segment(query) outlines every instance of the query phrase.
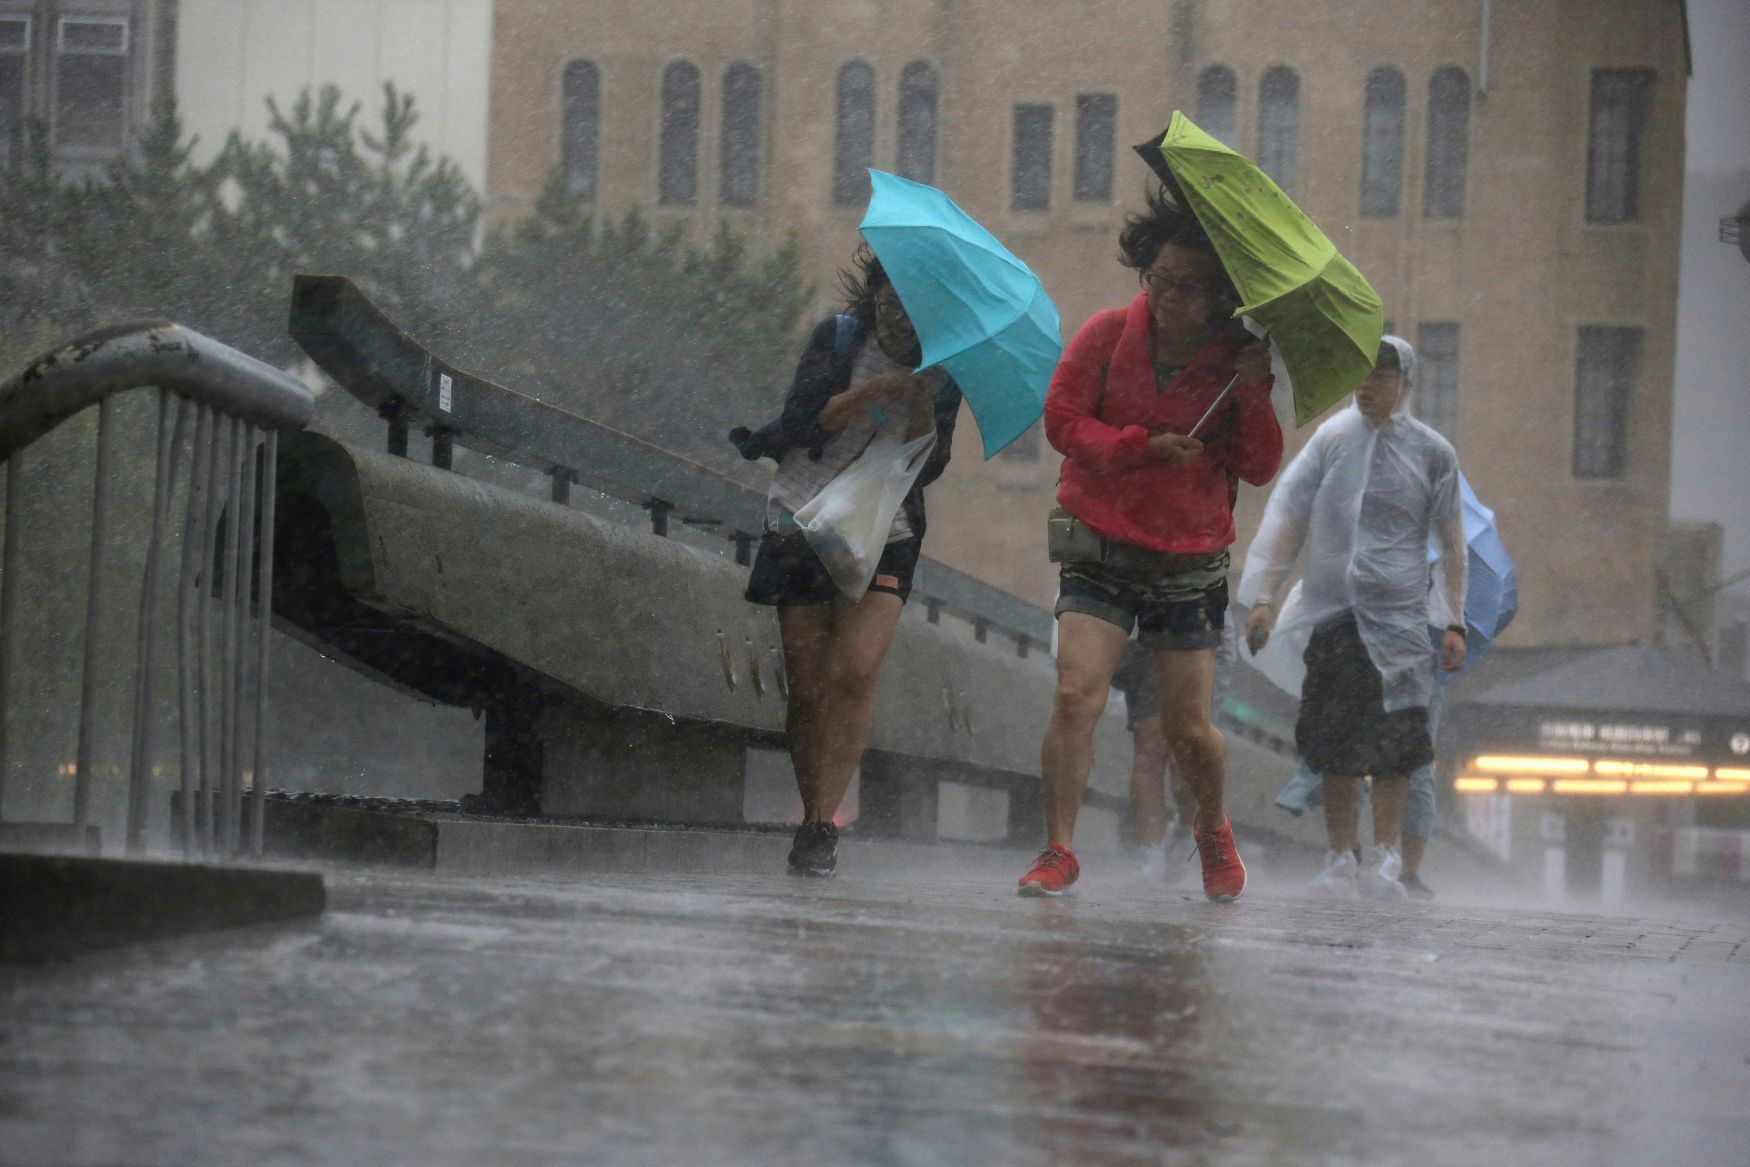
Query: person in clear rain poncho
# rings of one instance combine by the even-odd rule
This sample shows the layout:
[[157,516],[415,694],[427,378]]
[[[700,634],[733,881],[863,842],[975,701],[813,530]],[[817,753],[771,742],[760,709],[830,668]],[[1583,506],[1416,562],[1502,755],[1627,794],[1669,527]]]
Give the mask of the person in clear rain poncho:
[[[1247,558],[1237,598],[1248,609],[1247,642],[1254,655],[1263,649],[1275,627],[1278,601],[1297,558],[1305,551],[1299,603],[1291,625],[1310,630],[1295,743],[1307,765],[1321,773],[1330,852],[1314,889],[1337,895],[1403,896],[1398,838],[1411,772],[1433,759],[1426,715],[1433,687],[1428,630],[1431,602],[1442,610],[1433,616],[1443,630],[1441,665],[1455,672],[1464,661],[1466,560],[1457,456],[1447,439],[1408,414],[1415,355],[1407,341],[1389,335],[1382,340],[1375,369],[1357,390],[1354,403],[1321,426],[1279,479]],[[1365,775],[1373,778],[1374,845],[1357,866],[1359,783]],[[1428,549],[1431,536],[1441,552],[1437,565],[1442,574],[1431,600]]]

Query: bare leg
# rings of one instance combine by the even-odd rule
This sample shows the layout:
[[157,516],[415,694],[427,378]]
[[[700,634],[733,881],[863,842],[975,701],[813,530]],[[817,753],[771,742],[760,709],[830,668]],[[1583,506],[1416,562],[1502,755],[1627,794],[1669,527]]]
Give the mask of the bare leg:
[[817,813],[820,820],[829,821],[837,811],[850,782],[861,761],[871,731],[875,690],[881,666],[897,627],[904,603],[896,595],[884,592],[869,592],[854,604],[835,605],[835,621],[826,679],[826,699],[820,744]]
[[1402,834],[1402,851],[1403,875],[1410,875],[1418,872],[1428,841],[1426,837],[1408,834]]
[[1409,784],[1407,775],[1395,775],[1375,776],[1372,792],[1374,829],[1374,840],[1377,845],[1397,846],[1405,804],[1408,798]]
[[1070,848],[1077,816],[1088,783],[1093,753],[1093,734],[1106,705],[1110,685],[1128,637],[1128,631],[1084,613],[1068,612],[1059,617],[1058,677],[1051,719],[1043,741],[1041,763],[1047,816],[1048,846]]
[[1359,845],[1359,779],[1353,776],[1325,775],[1322,781],[1322,790],[1328,836],[1331,850],[1340,854],[1354,851]]
[[1172,756],[1175,775],[1187,783],[1198,804],[1194,827],[1215,828],[1226,820],[1224,800],[1226,745],[1211,717],[1215,654],[1213,650],[1167,650],[1154,653],[1161,691],[1165,734]]
[[1155,716],[1138,723],[1133,732],[1133,754],[1130,787],[1130,803],[1133,828],[1137,843],[1144,847],[1156,846],[1163,840],[1165,832],[1165,777],[1169,756],[1161,717]]
[[787,687],[786,738],[806,822],[820,821],[821,768],[820,763],[827,670],[833,637],[833,608],[831,604],[777,608]]

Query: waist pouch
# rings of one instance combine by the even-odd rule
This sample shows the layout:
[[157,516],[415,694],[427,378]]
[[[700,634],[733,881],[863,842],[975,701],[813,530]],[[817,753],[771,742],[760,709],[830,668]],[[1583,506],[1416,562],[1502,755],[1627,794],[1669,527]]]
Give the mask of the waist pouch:
[[1210,585],[1225,577],[1230,563],[1230,555],[1226,549],[1212,553],[1177,553],[1151,550],[1101,536],[1062,507],[1054,507],[1048,517],[1047,557],[1054,563],[1096,564],[1123,575],[1144,579],[1194,575]]

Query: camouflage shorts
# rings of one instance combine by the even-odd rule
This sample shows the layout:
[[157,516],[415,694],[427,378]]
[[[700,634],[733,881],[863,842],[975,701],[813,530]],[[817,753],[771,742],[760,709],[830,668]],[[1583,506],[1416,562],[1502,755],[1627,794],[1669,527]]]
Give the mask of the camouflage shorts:
[[1152,650],[1203,650],[1216,648],[1221,642],[1228,604],[1227,551],[1182,570],[1156,575],[1142,575],[1121,571],[1100,563],[1067,563],[1062,565],[1056,615],[1072,612],[1093,616],[1130,632],[1136,630],[1141,647]]

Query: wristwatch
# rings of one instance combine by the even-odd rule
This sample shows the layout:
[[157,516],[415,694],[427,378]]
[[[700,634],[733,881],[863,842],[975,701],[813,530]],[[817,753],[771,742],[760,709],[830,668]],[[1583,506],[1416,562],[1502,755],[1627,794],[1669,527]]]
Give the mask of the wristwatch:
[[1445,631],[1459,635],[1461,639],[1467,639],[1467,626],[1462,624],[1454,624],[1446,626]]

